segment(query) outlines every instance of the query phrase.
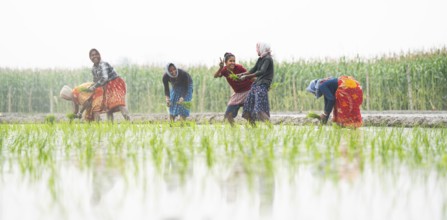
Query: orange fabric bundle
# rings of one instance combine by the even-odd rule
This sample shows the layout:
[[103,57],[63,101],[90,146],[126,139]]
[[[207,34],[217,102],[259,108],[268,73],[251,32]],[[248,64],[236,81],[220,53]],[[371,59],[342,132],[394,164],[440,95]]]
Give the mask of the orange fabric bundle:
[[84,118],[87,120],[93,120],[93,112],[103,112],[102,108],[103,96],[103,91],[102,87],[96,89],[94,93],[91,92],[87,90],[90,86],[94,84],[93,82],[88,82],[80,85],[74,88],[72,92],[73,94],[73,99],[75,103],[79,105],[83,105],[87,104],[86,102],[90,100],[92,104],[91,105],[91,106],[85,109]]

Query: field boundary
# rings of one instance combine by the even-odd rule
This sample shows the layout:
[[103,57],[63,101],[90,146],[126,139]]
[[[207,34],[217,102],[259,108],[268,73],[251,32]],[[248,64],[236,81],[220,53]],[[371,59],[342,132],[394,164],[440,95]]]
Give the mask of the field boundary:
[[[362,112],[363,121],[365,126],[411,127],[447,127],[447,111],[386,111],[382,112],[376,111],[372,111],[368,112]],[[281,124],[298,125],[317,125],[320,123],[315,119],[310,119],[306,117],[307,111],[306,113],[300,112],[296,113],[290,112],[286,112],[282,113],[271,113],[271,123],[277,125]],[[50,114],[40,113],[35,114],[13,113],[2,113],[0,116],[0,123],[4,124],[21,123],[44,123],[45,117]],[[223,122],[223,113],[192,113],[188,120],[193,121],[199,124],[215,123],[219,123]],[[131,121],[134,123],[148,123],[168,121],[168,114],[159,114],[131,113]],[[56,113],[58,114],[53,114],[55,117],[57,122],[67,122],[68,120],[65,114]],[[124,121],[121,115],[117,113],[115,115],[115,122],[120,123]],[[239,116],[236,119],[236,123],[243,124],[247,122]],[[102,120],[106,122],[105,115],[102,115]]]

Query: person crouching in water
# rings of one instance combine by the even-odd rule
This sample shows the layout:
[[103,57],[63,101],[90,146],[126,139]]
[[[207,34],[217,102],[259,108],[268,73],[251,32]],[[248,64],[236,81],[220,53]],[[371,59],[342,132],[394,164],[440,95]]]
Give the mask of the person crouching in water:
[[[227,104],[227,108],[224,117],[231,125],[234,125],[234,119],[238,114],[239,109],[243,106],[247,96],[251,88],[254,78],[241,80],[237,75],[238,74],[243,73],[247,71],[242,65],[236,63],[235,55],[228,52],[224,54],[224,60],[220,59],[219,68],[214,75],[215,78],[224,76],[234,92],[231,97]],[[225,61],[225,66],[223,65]]]
[[[189,73],[181,69],[178,69],[173,63],[169,63],[166,65],[165,72],[162,78],[164,88],[166,103],[169,108],[170,120],[174,121],[176,117],[180,115],[181,120],[185,120],[190,114],[190,106],[192,98],[193,88],[193,81]],[[173,87],[170,90],[169,84]]]
[[330,77],[312,80],[306,90],[311,93],[317,98],[324,96],[324,111],[320,116],[320,121],[324,124],[326,124],[332,111],[333,113],[333,121],[343,127],[348,127],[357,128],[362,126],[362,118],[360,110],[363,100],[363,92],[359,82],[350,76],[341,76],[337,78]]
[[102,88],[96,89],[94,93],[87,89],[95,83],[91,82],[88,82],[77,86],[73,89],[66,85],[61,89],[60,93],[60,97],[73,103],[73,113],[76,118],[82,118],[84,115],[84,120],[88,121],[92,121],[102,113],[101,107],[103,98]]

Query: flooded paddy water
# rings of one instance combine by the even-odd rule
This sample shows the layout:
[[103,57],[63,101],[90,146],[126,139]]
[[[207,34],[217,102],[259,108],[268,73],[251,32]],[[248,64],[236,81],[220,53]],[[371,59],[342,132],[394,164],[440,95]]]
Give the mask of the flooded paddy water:
[[440,127],[364,127],[354,130],[332,126],[276,124],[260,124],[254,128],[241,123],[234,127],[216,122],[211,124],[209,116],[202,116],[207,119],[200,123],[190,122],[184,124],[147,121],[134,119],[134,123],[86,123],[59,121],[53,124],[35,123],[20,123],[0,124],[0,219],[231,219],[447,219],[447,129]]

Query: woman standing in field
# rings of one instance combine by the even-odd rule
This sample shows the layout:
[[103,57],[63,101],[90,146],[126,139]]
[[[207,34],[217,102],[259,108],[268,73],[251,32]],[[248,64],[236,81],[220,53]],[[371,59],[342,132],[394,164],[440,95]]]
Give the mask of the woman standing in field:
[[360,84],[352,76],[342,76],[337,78],[330,77],[322,79],[318,79],[312,80],[306,90],[314,95],[318,98],[324,95],[324,112],[321,114],[320,119],[323,124],[326,124],[332,111],[333,111],[333,121],[343,127],[352,127],[356,128],[362,126],[362,119],[360,109],[363,99],[363,93]]
[[[228,101],[227,108],[225,113],[224,120],[227,119],[232,126],[234,123],[234,119],[237,115],[240,108],[244,103],[253,83],[253,79],[246,79],[242,80],[238,78],[236,74],[244,73],[247,70],[241,65],[236,63],[234,54],[228,52],[224,54],[224,62],[220,58],[219,68],[214,75],[215,78],[224,76],[234,92],[231,96],[230,100]],[[223,66],[225,61],[225,67]]]
[[98,88],[94,93],[87,89],[95,83],[92,82],[88,82],[80,85],[72,89],[68,86],[65,85],[60,92],[60,97],[73,103],[73,114],[78,118],[82,118],[84,112],[84,119],[88,121],[93,121],[96,115],[99,115],[101,112],[101,106],[103,97],[103,93],[102,88]]
[[265,43],[257,43],[256,47],[257,53],[259,57],[255,65],[252,69],[247,72],[242,73],[238,75],[242,81],[243,79],[257,77],[253,84],[251,88],[244,104],[242,117],[248,120],[252,125],[256,120],[265,121],[269,121],[270,115],[270,109],[269,105],[268,92],[274,76],[274,65],[273,60],[271,54],[271,49],[269,44]]
[[[92,72],[94,84],[88,88],[90,91],[101,92],[98,89],[102,88],[103,91],[102,110],[107,112],[107,118],[113,122],[113,113],[116,112],[121,111],[122,114],[125,120],[130,120],[129,114],[127,109],[125,105],[126,87],[124,80],[120,77],[118,75],[112,66],[108,63],[101,60],[101,56],[98,50],[92,48],[89,53],[90,60],[93,62]],[[94,117],[97,121],[100,119],[99,114]]]
[[[169,108],[169,112],[171,121],[174,121],[177,116],[180,114],[181,120],[185,120],[190,114],[190,101],[192,100],[193,86],[193,82],[190,74],[183,70],[178,68],[172,63],[168,63],[166,66],[164,75],[163,75],[162,79],[164,87],[166,103]],[[172,89],[170,91],[169,82],[172,86]]]

